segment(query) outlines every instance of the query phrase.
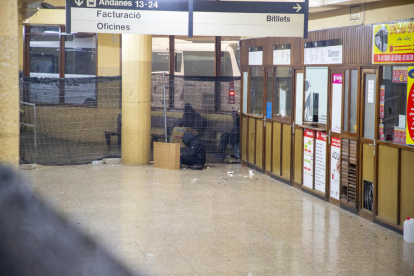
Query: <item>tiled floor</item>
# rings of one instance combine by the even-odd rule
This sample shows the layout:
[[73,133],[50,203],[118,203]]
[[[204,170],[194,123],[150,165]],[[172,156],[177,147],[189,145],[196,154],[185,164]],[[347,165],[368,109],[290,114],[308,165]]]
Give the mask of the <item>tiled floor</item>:
[[202,171],[183,170],[173,171],[155,169],[151,166],[133,167],[118,165],[92,165],[53,167],[39,167],[32,171],[20,171],[32,180],[35,191],[47,200],[61,213],[105,246],[133,271],[142,275],[347,275],[414,275],[414,244],[404,243],[402,236],[289,186],[256,172],[249,172],[248,168],[237,165],[209,164],[209,168]]

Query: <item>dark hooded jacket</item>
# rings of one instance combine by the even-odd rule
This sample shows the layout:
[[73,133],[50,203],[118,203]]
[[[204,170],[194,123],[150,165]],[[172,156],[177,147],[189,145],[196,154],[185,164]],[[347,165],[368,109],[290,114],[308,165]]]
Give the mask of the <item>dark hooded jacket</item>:
[[182,139],[183,143],[187,145],[189,149],[188,155],[196,159],[198,164],[204,165],[206,160],[206,150],[204,145],[198,140],[196,136],[191,133],[187,132],[185,132]]
[[184,112],[183,117],[179,123],[180,128],[181,127],[188,127],[193,129],[200,133],[202,132],[203,128],[207,127],[206,126],[206,121],[202,118],[200,114],[195,111],[189,103],[184,104]]

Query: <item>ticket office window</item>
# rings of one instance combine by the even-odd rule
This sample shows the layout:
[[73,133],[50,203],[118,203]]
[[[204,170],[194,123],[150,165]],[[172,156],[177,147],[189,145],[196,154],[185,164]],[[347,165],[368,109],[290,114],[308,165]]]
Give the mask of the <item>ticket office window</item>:
[[327,118],[328,88],[328,67],[307,67],[306,70],[305,80],[304,111],[304,122],[309,124],[322,125],[326,126],[327,122]]
[[250,103],[249,114],[256,116],[262,117],[263,115],[263,102],[264,80],[264,71],[265,71],[263,67],[250,67]]
[[352,70],[347,69],[345,72],[344,82],[343,117],[343,131],[356,134],[358,129],[358,86],[359,88],[358,81],[359,80],[358,73],[358,69]]
[[408,70],[408,66],[383,66],[380,88],[379,107],[379,140],[393,142],[399,144],[406,144],[406,131],[407,109],[407,90]]
[[273,119],[286,119],[290,121],[291,116],[292,112],[292,67],[274,67],[274,75],[273,98]]

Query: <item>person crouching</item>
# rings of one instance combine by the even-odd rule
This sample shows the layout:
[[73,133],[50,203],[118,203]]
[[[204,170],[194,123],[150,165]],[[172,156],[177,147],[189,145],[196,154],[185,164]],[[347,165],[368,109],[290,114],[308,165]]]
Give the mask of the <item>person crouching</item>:
[[187,132],[185,132],[183,136],[182,141],[189,149],[188,153],[182,154],[180,156],[180,163],[184,165],[189,165],[193,169],[198,169],[200,170],[204,168],[204,166],[206,159],[206,150],[204,145],[198,140],[196,136],[191,133]]

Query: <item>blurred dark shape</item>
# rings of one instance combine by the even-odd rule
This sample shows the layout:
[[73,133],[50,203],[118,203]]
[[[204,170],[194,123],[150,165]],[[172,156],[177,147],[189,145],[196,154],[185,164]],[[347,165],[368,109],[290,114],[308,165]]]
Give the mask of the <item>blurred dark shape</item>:
[[189,103],[185,103],[184,108],[183,118],[180,121],[178,126],[183,127],[188,127],[193,129],[200,133],[204,131],[203,130],[207,125],[207,121],[202,118],[200,114],[195,111]]
[[122,276],[133,275],[120,264],[95,242],[54,212],[37,198],[34,194],[11,169],[0,165],[0,275],[37,276],[71,276],[88,275],[111,276],[115,275]]

